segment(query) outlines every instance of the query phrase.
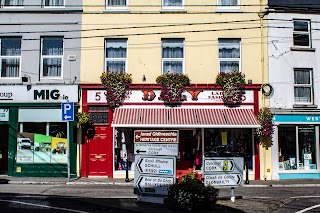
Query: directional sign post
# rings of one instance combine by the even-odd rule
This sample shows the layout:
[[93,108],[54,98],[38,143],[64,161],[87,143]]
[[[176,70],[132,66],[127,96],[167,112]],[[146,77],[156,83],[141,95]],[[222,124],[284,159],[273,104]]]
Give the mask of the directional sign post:
[[134,154],[156,155],[171,156],[178,156],[178,144],[171,144],[163,143],[165,144],[157,143],[135,143],[134,146]]
[[67,142],[68,146],[67,150],[68,166],[68,182],[70,182],[70,144],[69,127],[69,121],[74,121],[74,103],[72,102],[64,102],[66,103],[61,103],[62,117],[62,121],[67,121]]
[[168,186],[174,184],[174,178],[172,177],[146,176],[140,176],[137,181],[135,190],[138,190],[140,195],[142,192],[143,194],[160,195],[167,195],[168,193]]
[[233,174],[230,173],[226,174],[212,174],[204,175],[204,183],[205,185],[218,186],[238,186],[242,185],[243,179],[242,180],[242,175],[238,173],[237,174]]
[[176,161],[175,157],[154,157],[150,156],[136,155],[135,157],[136,167],[139,174],[147,174],[162,175],[173,176],[174,174],[175,169],[176,165]]
[[204,159],[204,172],[218,172],[229,171],[233,171],[236,165],[233,159]]

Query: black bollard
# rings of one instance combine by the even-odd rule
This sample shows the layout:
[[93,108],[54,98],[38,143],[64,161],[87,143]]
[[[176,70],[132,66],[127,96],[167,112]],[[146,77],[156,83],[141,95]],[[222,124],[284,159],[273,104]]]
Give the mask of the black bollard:
[[128,161],[126,161],[126,175],[125,182],[129,182],[130,181],[129,178],[128,163]]
[[246,177],[245,184],[249,184],[249,171],[247,170],[249,170],[248,166],[249,168],[249,163],[248,158],[247,156],[246,163]]

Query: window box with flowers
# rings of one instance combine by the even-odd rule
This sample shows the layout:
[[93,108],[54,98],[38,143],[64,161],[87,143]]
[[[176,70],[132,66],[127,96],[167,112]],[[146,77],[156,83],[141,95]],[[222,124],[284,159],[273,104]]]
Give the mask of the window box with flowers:
[[122,72],[111,72],[110,71],[103,73],[100,77],[100,79],[103,85],[106,89],[106,98],[110,108],[114,108],[120,106],[124,100],[127,94],[127,91],[129,87],[132,82],[132,79],[131,74],[126,73]]
[[160,75],[156,78],[156,82],[161,85],[162,89],[161,88],[160,99],[162,100],[167,104],[171,105],[173,104],[177,104],[181,103],[184,99],[182,93],[183,93],[186,86],[190,86],[190,80],[188,76],[183,74],[173,73],[168,73]]
[[245,75],[242,73],[235,71],[228,73],[223,72],[218,74],[216,78],[216,83],[221,86],[223,91],[222,98],[223,102],[227,105],[237,105],[241,104],[242,100],[243,92],[245,84]]
[[274,125],[272,121],[273,116],[269,108],[265,107],[261,108],[263,109],[260,109],[258,114],[257,115],[257,119],[261,127],[256,129],[255,132],[256,136],[259,137],[259,142],[261,146],[267,149],[272,146],[272,136],[274,132],[273,125],[274,127]]

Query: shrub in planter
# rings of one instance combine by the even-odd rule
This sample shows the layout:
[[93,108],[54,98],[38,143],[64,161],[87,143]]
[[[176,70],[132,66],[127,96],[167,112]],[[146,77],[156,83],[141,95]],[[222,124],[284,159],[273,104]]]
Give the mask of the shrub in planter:
[[216,203],[219,190],[211,186],[204,186],[203,181],[202,183],[201,176],[194,170],[190,170],[183,174],[181,178],[174,184],[169,186],[168,192],[168,196],[166,202],[169,208],[173,210],[180,211],[191,211],[209,208],[212,205]]
[[260,145],[265,148],[267,149],[272,146],[272,138],[274,131],[273,127],[274,125],[272,121],[273,116],[269,108],[265,107],[261,108],[263,109],[260,109],[257,115],[257,119],[261,126],[261,127],[256,129],[255,132],[256,136],[258,136]]

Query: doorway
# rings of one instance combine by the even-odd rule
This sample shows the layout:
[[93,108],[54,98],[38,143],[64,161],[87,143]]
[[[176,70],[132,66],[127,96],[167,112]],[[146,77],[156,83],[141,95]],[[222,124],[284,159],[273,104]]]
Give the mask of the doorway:
[[0,175],[7,175],[8,173],[8,148],[9,130],[9,125],[5,124],[0,124]]
[[201,153],[197,153],[198,149],[198,141],[194,134],[196,132],[192,129],[189,130],[179,130],[179,153],[177,159],[177,170],[186,170],[195,166],[196,156],[196,155]]

